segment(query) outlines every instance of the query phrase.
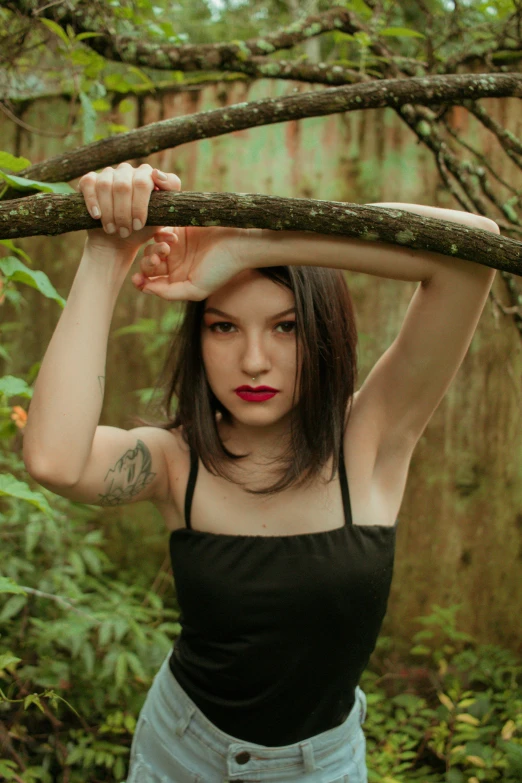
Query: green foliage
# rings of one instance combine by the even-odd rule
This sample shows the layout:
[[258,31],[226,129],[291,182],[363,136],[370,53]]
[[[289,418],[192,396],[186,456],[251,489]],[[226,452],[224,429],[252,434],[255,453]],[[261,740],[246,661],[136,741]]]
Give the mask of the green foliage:
[[5,151],[0,151],[0,169],[7,169],[13,172],[16,171],[20,171],[30,165],[30,161],[23,157],[17,157]]
[[33,270],[29,268],[17,258],[10,256],[0,259],[0,270],[3,274],[7,282],[21,282],[36,289],[46,297],[57,301],[61,308],[65,307],[65,300],[58,293],[45,273],[39,270]]
[[[1,773],[7,779],[23,781],[38,780],[50,783],[68,773],[68,781],[82,783],[87,779],[123,780],[128,762],[128,753],[137,715],[153,677],[180,629],[176,606],[167,607],[159,595],[150,588],[141,574],[120,574],[104,551],[105,537],[94,521],[99,509],[70,502],[30,483],[21,460],[8,451],[0,453],[0,471],[44,498],[48,513],[34,507],[24,493],[1,492],[0,521],[3,551],[0,581],[0,629],[3,637],[0,652],[0,708],[16,749],[16,760],[22,759],[31,771],[23,771],[12,757]],[[24,737],[39,735],[39,743],[25,742]],[[47,719],[51,712],[60,723]]]
[[0,170],[0,178],[8,185],[14,189],[21,191],[30,190],[36,190],[41,192],[63,194],[75,193],[76,192],[68,183],[46,182],[41,182],[16,176]]
[[[201,72],[194,74],[142,67],[136,62],[113,62],[107,60],[91,48],[94,39],[108,30],[130,42],[129,53],[132,61],[133,39],[157,45],[204,44],[231,42],[240,46],[238,60],[247,59],[248,49],[243,42],[253,38],[263,42],[263,37],[282,27],[301,22],[309,13],[307,4],[290,4],[285,0],[225,0],[218,4],[209,0],[181,0],[174,4],[166,0],[112,0],[108,3],[94,4],[88,23],[92,30],[76,35],[71,27],[40,17],[30,22],[0,9],[5,18],[4,28],[12,30],[14,55],[10,59],[10,72],[6,98],[14,98],[64,92],[79,99],[80,111],[75,112],[71,128],[64,141],[65,150],[129,130],[126,121],[114,114],[127,111],[110,98],[116,94],[135,95],[154,91],[156,87],[215,78],[217,74]],[[419,62],[419,76],[424,72],[422,64],[431,59],[435,72],[444,73],[448,59],[464,51],[480,53],[500,37],[507,17],[516,11],[514,0],[464,0],[451,10],[445,0],[425,0],[424,6],[430,13],[430,31],[427,35],[427,14],[415,0],[382,0],[383,13],[378,17],[363,0],[351,0],[339,4],[355,13],[368,30],[350,35],[334,30],[317,37],[320,61],[346,67],[380,78],[385,58],[372,52],[373,44],[385,42],[396,57]],[[307,40],[287,50],[272,52],[272,45],[265,42],[267,75],[274,60],[307,61]],[[520,57],[507,42],[505,52],[494,44],[492,58],[504,62],[509,56]],[[14,177],[15,167],[3,161],[0,155],[0,169],[10,169],[11,186],[23,187],[24,183]],[[326,0],[316,0],[317,12],[329,10],[332,5]],[[446,35],[450,17],[454,34]],[[17,44],[21,35],[25,46]]]
[[363,674],[361,685],[368,695],[368,713],[364,728],[367,740],[370,783],[398,783],[414,781],[425,783],[466,783],[480,781],[520,781],[522,773],[522,662],[510,652],[492,645],[480,645],[469,635],[458,630],[457,617],[459,606],[433,606],[431,615],[416,618],[425,628],[414,635],[410,652],[392,661],[392,640],[383,636],[379,639],[372,664]]

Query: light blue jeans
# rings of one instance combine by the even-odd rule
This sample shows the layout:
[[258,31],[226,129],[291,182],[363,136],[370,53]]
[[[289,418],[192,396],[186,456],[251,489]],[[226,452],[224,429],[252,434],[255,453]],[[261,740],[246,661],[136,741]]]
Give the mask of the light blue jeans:
[[303,783],[367,783],[367,772],[365,760],[366,746],[362,725],[366,716],[366,698],[364,692],[357,686],[355,704],[343,724],[298,743],[279,747],[269,747],[241,740],[223,732],[204,716],[177,682],[168,665],[169,652],[154,679],[139,715],[131,748],[129,770],[126,783],[246,783],[299,781]]

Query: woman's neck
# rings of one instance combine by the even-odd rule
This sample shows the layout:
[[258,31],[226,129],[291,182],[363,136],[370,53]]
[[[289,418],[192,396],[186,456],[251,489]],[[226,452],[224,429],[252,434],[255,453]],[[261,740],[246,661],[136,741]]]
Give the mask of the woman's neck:
[[234,453],[241,454],[248,454],[256,461],[266,462],[281,457],[286,445],[289,441],[289,423],[282,421],[266,426],[251,426],[235,420],[229,423],[222,420],[218,423],[218,430],[221,438],[227,449]]

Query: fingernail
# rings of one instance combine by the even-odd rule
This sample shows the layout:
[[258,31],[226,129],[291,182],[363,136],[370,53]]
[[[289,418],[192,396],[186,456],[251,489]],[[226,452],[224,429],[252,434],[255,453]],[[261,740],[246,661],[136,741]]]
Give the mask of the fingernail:
[[133,222],[133,229],[136,231],[140,231],[143,226],[142,222],[138,219],[134,219]]
[[125,227],[121,227],[119,231],[121,238],[127,238],[130,234],[129,230]]
[[163,181],[167,181],[168,178],[166,174],[161,171],[157,170],[157,178]]
[[91,215],[95,218],[99,218],[101,214],[101,213],[98,207],[97,206],[93,206],[91,209]]
[[113,223],[109,223],[106,227],[106,232],[110,234],[112,234],[116,232],[116,227]]

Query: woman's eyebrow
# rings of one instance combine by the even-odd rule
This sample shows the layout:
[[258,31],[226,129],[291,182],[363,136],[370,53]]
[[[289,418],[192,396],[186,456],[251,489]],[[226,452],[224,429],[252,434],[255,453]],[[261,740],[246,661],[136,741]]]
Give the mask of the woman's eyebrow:
[[[233,316],[222,311],[216,308],[209,307],[205,310],[203,314],[209,313],[213,313],[234,320],[238,320]],[[295,306],[286,310],[276,314],[268,318],[267,320],[273,320],[275,319],[296,311]]]

